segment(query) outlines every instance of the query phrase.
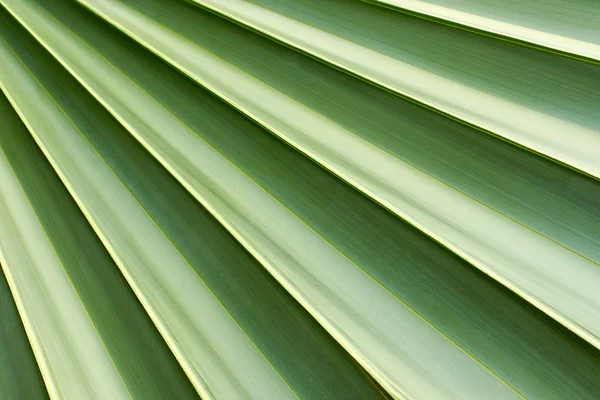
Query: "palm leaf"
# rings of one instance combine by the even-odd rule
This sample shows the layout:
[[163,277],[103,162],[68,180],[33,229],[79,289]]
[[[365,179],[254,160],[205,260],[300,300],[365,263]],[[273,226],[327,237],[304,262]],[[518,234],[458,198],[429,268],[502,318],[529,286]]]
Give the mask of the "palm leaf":
[[[181,281],[180,286],[193,284],[193,279],[209,279],[213,293],[218,290],[220,303],[228,305],[226,316],[236,321],[243,336],[225,341],[227,347],[206,343],[217,334],[222,339],[229,331],[217,328],[212,335],[200,335],[187,327],[201,319],[218,328],[215,314],[195,296],[187,296],[192,316],[183,314],[176,301],[187,293],[197,294],[198,290],[179,290],[169,293],[157,275],[147,274],[162,287],[149,306],[146,299],[153,293],[145,290],[143,302],[149,313],[154,312],[154,304],[165,307],[169,328],[178,341],[193,347],[173,349],[192,357],[194,352],[211,351],[219,355],[235,354],[239,369],[248,368],[257,371],[253,383],[261,386],[242,387],[253,376],[243,373],[241,384],[236,388],[229,371],[201,371],[202,381],[209,389],[199,386],[199,392],[208,391],[214,396],[245,395],[258,396],[257,391],[274,391],[268,384],[269,375],[261,372],[256,361],[244,366],[240,355],[254,351],[275,375],[275,382],[289,383],[300,393],[333,393],[337,396],[346,393],[359,393],[366,398],[381,398],[380,391],[348,356],[242,249],[223,230],[124,130],[106,111],[53,60],[39,58],[41,48],[33,40],[20,37],[21,53],[30,61],[29,66],[41,83],[36,83],[26,69],[6,66],[3,72],[9,76],[15,93],[28,93],[28,99],[38,92],[37,104],[45,104],[56,109],[45,112],[26,110],[22,115],[30,124],[34,136],[54,161],[54,165],[71,192],[89,217],[92,224],[104,240],[117,240],[112,252],[119,265],[132,258],[127,252],[135,249],[135,243],[122,235],[117,236],[105,226],[107,221],[118,226],[121,220],[133,227],[143,226],[146,222],[124,207],[130,197],[146,213],[144,218],[153,223],[168,237],[168,244],[154,244],[151,249],[162,256],[144,255],[137,258],[145,260],[144,271],[149,267],[148,260],[156,258],[163,276],[171,280],[178,259],[165,259],[170,245],[186,261],[189,271],[198,274],[187,282]],[[115,174],[113,179],[91,176],[106,190],[119,184],[125,186],[128,192],[118,204],[128,212],[112,217],[110,207],[99,208],[88,193],[102,197],[85,175],[73,176],[73,171],[93,173],[94,160],[100,161]],[[71,145],[79,145],[79,154],[87,147],[97,152],[79,165],[77,157],[61,157],[60,149],[68,151]],[[264,304],[264,313],[257,315],[247,305]],[[297,366],[282,363],[286,355],[299,361]],[[26,108],[25,97],[15,99],[16,108]],[[77,132],[62,143],[60,135],[70,130]],[[130,235],[147,240],[151,229],[145,229],[144,234]],[[192,366],[208,362],[207,357],[192,360]],[[229,373],[227,384],[219,382],[220,374]],[[69,119],[62,123],[52,119],[64,117],[69,109]],[[93,212],[99,209],[103,212],[98,224]],[[119,355],[126,356],[133,346],[125,346]],[[109,198],[111,202],[117,203],[119,196],[113,192]],[[317,354],[304,352],[305,347],[320,350]],[[192,381],[201,373],[187,371]],[[168,200],[161,193],[165,188],[170,188]],[[150,372],[140,374],[143,379],[152,379]],[[134,393],[140,398],[148,398],[148,393]],[[161,294],[171,301],[159,303]],[[159,394],[156,388],[147,387],[148,392]],[[172,210],[172,201],[177,201],[178,207]],[[70,186],[74,178],[79,186]],[[131,322],[123,321],[125,326],[131,326]],[[284,325],[273,327],[275,321]],[[143,356],[149,350],[139,350]],[[56,96],[46,100],[49,93]],[[253,346],[245,351],[243,345]],[[237,286],[238,290],[232,292],[232,286]],[[198,242],[207,244],[198,248]],[[197,226],[205,229],[198,233]],[[51,127],[61,127],[52,132]],[[82,250],[90,246],[81,245]],[[140,278],[137,285],[144,283]]]
[[[36,235],[11,235],[20,226],[39,226],[45,234],[41,247],[51,245],[80,302],[52,304],[50,316],[71,309],[85,310],[105,353],[76,352],[63,342],[53,347],[100,368],[107,355],[112,368],[68,381],[75,372],[56,352],[40,366],[52,398],[60,385],[74,392],[88,378],[87,397],[98,395],[115,372],[132,398],[194,398],[194,389],[204,398],[381,398],[390,394],[396,398],[592,398],[598,390],[599,342],[600,184],[594,178],[598,97],[591,87],[599,72],[596,65],[497,39],[503,35],[519,42],[525,39],[489,29],[490,38],[455,26],[480,29],[452,18],[352,0],[310,1],[127,0],[60,2],[2,0],[0,85],[29,131],[22,126],[1,138],[0,147],[14,176],[4,195],[13,209],[28,201],[28,213],[7,211],[0,250],[16,255],[6,268],[9,279],[19,258],[40,257],[29,249]],[[25,326],[41,309],[12,290]],[[43,263],[20,280],[29,291]],[[27,331],[39,361],[36,339],[45,333]],[[145,339],[136,344],[136,332],[144,332]]]
[[[547,236],[541,235],[502,213],[447,185],[366,140],[284,94],[275,87],[269,86],[186,39],[186,34],[178,32],[178,26],[193,26],[193,14],[182,11],[178,14],[185,22],[170,17],[174,12],[168,1],[146,6],[155,10],[170,10],[161,14],[170,20],[160,25],[149,17],[118,2],[91,2],[87,4],[110,21],[199,82],[312,158],[493,277],[595,345],[600,347],[600,295],[596,289],[600,282],[600,271],[596,263],[560,245]],[[582,145],[588,151],[599,146],[564,130],[554,122],[556,135]],[[516,111],[494,105],[493,109],[504,110],[520,123],[531,123],[546,133],[548,128],[528,116],[519,117]],[[362,55],[357,51],[351,52],[362,60],[374,60],[371,56]],[[311,42],[325,46],[328,41],[315,38]],[[302,32],[291,25],[285,32]],[[456,91],[439,89],[443,92],[455,95]],[[571,287],[579,287],[577,294],[572,292]],[[330,49],[338,49],[342,46],[332,44]],[[491,112],[481,112],[488,119]],[[590,131],[586,135],[598,138]],[[397,76],[405,76],[400,70]]]

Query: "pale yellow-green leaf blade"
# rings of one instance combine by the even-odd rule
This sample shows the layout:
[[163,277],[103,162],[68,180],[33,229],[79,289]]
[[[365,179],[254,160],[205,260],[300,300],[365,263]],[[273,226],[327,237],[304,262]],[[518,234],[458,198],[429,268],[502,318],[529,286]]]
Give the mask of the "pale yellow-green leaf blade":
[[533,2],[511,1],[498,2],[494,1],[464,0],[455,1],[439,0],[365,0],[405,10],[485,32],[494,34],[574,55],[600,61],[600,35],[593,30],[600,22],[599,14],[590,10],[590,2],[580,1],[570,1],[568,7],[556,1],[541,1]]

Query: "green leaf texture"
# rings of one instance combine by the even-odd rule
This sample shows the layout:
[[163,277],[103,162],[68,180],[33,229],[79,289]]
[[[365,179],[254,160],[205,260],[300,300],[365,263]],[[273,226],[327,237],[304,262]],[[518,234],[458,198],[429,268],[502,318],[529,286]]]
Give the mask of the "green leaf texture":
[[595,11],[596,3],[592,0],[578,0],[569,2],[569,7],[564,7],[563,3],[553,0],[544,0],[533,2],[526,2],[515,0],[500,2],[492,0],[461,0],[455,1],[439,0],[416,1],[412,0],[365,0],[390,7],[402,12],[415,13],[427,18],[442,20],[446,23],[455,24],[463,28],[472,29],[490,35],[497,35],[506,40],[523,42],[529,45],[539,46],[555,52],[563,52],[571,56],[600,60],[600,36],[597,27],[600,22],[600,15]]
[[584,0],[555,24],[550,0],[540,16],[517,18],[511,1],[497,13],[492,3],[428,1],[288,0],[76,0],[68,1],[0,0],[0,107],[3,123],[0,133],[0,260],[8,284],[0,298],[11,328],[1,338],[17,345],[0,349],[0,393],[9,399],[29,398],[242,399],[373,399],[592,399],[600,392],[600,123],[599,66],[594,59],[594,37],[585,26],[566,34]]

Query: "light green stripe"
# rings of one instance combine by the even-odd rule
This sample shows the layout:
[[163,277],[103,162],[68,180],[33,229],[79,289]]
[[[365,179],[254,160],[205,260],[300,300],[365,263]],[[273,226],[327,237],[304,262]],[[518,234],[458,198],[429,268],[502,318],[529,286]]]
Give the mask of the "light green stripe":
[[597,32],[597,27],[600,23],[599,13],[592,10],[598,5],[592,1],[580,0],[570,2],[566,8],[564,3],[554,0],[540,0],[533,2],[526,2],[519,0],[511,0],[499,2],[492,0],[464,0],[454,1],[442,0],[365,0],[414,12],[435,18],[519,40],[568,53],[600,61],[600,36]]

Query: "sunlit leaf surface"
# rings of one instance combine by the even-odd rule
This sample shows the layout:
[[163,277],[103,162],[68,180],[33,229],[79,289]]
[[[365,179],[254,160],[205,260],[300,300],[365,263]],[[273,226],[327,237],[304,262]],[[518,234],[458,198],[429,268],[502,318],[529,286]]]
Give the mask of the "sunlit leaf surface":
[[7,328],[0,332],[0,393],[3,399],[39,398],[232,399],[380,399],[591,399],[600,392],[600,253],[600,94],[595,88],[600,76],[590,18],[567,34],[586,1],[581,0],[556,24],[551,0],[543,0],[541,15],[516,17],[513,3],[424,1],[384,0],[72,0],[68,1],[0,0],[0,177],[0,255],[5,281],[0,282],[0,305]]

